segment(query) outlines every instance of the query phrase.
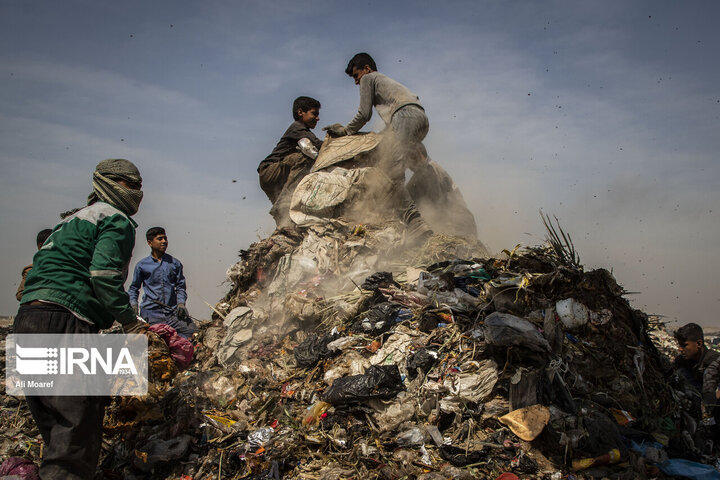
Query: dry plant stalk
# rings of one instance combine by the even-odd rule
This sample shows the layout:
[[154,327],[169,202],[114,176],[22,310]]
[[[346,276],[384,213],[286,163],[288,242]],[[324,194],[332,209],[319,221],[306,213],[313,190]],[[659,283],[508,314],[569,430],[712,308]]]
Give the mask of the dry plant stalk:
[[559,223],[559,219],[554,215],[556,227],[554,226],[552,220],[549,215],[545,214],[540,210],[540,215],[547,232],[546,239],[553,249],[562,264],[568,267],[582,269],[580,262],[579,256],[575,248],[570,235],[564,232]]

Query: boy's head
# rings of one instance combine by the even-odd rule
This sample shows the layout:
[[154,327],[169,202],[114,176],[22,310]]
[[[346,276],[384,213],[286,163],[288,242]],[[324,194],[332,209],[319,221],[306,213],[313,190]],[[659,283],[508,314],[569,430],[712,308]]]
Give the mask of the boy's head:
[[701,326],[694,323],[689,323],[678,329],[674,334],[676,340],[682,357],[688,360],[699,360],[704,348],[704,334]]
[[376,63],[370,55],[363,52],[355,55],[350,61],[345,71],[346,74],[350,76],[355,80],[355,84],[359,84],[360,80],[365,74],[377,71]]
[[311,97],[301,96],[294,100],[293,105],[293,118],[298,121],[300,121],[309,128],[314,128],[319,120],[319,112],[321,105],[319,101]]
[[154,253],[164,254],[167,248],[168,242],[167,236],[165,231],[163,227],[153,227],[148,229],[146,233],[146,240],[152,251]]
[[52,232],[52,230],[50,229],[45,229],[40,231],[37,235],[36,240],[37,248],[40,249]]

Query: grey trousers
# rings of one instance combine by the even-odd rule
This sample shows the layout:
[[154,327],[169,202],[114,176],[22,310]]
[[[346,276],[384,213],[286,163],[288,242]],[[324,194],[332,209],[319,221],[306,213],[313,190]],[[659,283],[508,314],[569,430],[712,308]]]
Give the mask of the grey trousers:
[[420,214],[405,185],[405,170],[409,168],[414,171],[428,163],[427,153],[422,142],[429,130],[429,121],[423,109],[416,105],[408,105],[396,111],[392,118],[390,126],[379,146],[380,160],[378,165],[393,182],[393,201],[397,214],[405,224],[421,221]]

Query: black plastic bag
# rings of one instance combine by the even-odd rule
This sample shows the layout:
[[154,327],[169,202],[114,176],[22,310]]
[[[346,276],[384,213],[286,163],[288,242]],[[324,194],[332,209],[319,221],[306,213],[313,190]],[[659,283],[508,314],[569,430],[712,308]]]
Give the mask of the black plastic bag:
[[391,398],[404,389],[398,367],[394,365],[373,365],[366,369],[364,374],[344,377],[336,379],[330,387],[323,393],[323,400],[333,405],[359,402],[374,398],[387,399]]
[[296,361],[298,367],[305,368],[310,368],[316,365],[322,359],[329,358],[339,353],[328,350],[327,345],[339,337],[335,335],[325,335],[319,338],[315,335],[311,335],[296,347],[293,351]]
[[376,290],[381,287],[387,287],[391,285],[400,286],[397,282],[394,281],[392,272],[377,272],[366,278],[362,285],[361,284],[361,289],[366,290]]
[[467,451],[463,448],[460,448],[449,445],[444,445],[438,448],[441,457],[449,462],[456,467],[460,467],[477,463],[484,460],[488,457],[489,453],[481,450],[473,450]]
[[397,313],[402,309],[402,305],[389,302],[384,302],[376,305],[358,316],[358,320],[352,325],[352,331],[373,335],[377,335],[388,331],[396,322]]
[[414,379],[417,375],[417,370],[418,368],[425,373],[429,372],[436,361],[438,355],[436,351],[425,349],[427,348],[421,348],[410,357],[407,364],[408,375],[410,379]]
[[423,311],[418,320],[418,329],[425,333],[430,333],[438,328],[438,324],[444,321],[436,312],[432,311]]
[[144,472],[149,472],[161,465],[180,460],[184,458],[190,448],[193,437],[189,435],[182,435],[167,440],[155,439],[150,441],[149,443],[139,450],[147,454],[145,457],[136,456],[133,460],[133,466],[138,469]]

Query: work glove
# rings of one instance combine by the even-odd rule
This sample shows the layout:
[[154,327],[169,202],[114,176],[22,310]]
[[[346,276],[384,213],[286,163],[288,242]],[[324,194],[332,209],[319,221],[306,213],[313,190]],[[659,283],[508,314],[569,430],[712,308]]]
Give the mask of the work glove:
[[131,304],[131,308],[133,309],[135,315],[138,316],[139,314],[139,306],[136,304]]
[[334,123],[336,124],[329,125],[322,128],[323,131],[327,131],[330,136],[334,137],[339,137],[348,135],[347,131],[343,125],[339,123]]
[[185,305],[181,303],[176,306],[176,312],[177,318],[185,321],[189,321],[188,320],[190,316],[188,311]]
[[137,319],[129,323],[122,325],[123,331],[126,334],[142,334],[147,333],[148,323],[138,318]]

